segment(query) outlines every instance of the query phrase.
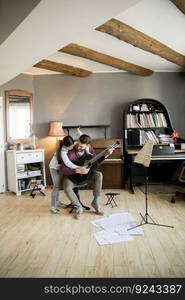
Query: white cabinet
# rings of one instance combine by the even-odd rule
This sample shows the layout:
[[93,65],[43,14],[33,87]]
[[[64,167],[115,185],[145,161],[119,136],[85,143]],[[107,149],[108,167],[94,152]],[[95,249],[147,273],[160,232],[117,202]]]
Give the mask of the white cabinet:
[[20,196],[22,192],[31,190],[34,184],[42,184],[45,188],[46,184],[45,169],[44,149],[38,149],[30,150],[21,150],[23,151],[10,150],[6,151],[7,157],[7,168],[8,186],[8,190],[13,192]]

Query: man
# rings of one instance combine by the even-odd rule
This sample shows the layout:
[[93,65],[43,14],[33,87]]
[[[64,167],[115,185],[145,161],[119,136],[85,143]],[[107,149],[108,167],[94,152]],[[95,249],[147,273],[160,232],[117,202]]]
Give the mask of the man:
[[[96,155],[94,150],[92,146],[90,144],[91,140],[90,136],[86,135],[87,134],[82,134],[74,148],[68,152],[68,156],[71,161],[77,161],[81,158],[87,154],[91,154],[92,156]],[[95,209],[95,213],[101,215],[103,214],[100,209],[100,198],[102,187],[102,182],[103,178],[102,173],[98,171],[94,171],[91,176],[89,180],[93,180],[94,181],[94,185],[93,194],[94,198],[92,202],[91,201],[91,206]],[[77,187],[67,176],[64,180],[63,188],[65,193],[73,205],[74,207],[74,218],[78,218],[81,213],[83,212],[83,209],[73,189]],[[87,174],[89,170],[85,167],[80,167],[76,169],[72,169],[68,168],[62,161],[61,168],[61,173],[66,176],[72,175],[77,173],[80,174]],[[108,150],[107,155],[97,161],[99,164],[103,162],[105,158],[106,158],[113,152],[112,148],[111,150]]]

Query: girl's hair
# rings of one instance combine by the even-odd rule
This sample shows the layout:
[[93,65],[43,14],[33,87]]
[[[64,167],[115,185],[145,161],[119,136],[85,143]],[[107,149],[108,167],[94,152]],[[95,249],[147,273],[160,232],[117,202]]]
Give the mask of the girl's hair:
[[63,139],[62,141],[61,139],[59,146],[57,150],[57,159],[59,164],[61,164],[62,160],[61,155],[61,148],[64,146],[69,147],[74,144],[74,141],[72,137],[68,135],[69,136],[65,136]]

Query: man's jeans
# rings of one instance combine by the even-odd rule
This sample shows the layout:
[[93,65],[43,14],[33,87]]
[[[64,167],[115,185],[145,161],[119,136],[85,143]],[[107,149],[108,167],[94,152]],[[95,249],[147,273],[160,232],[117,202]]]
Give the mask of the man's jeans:
[[[77,208],[81,207],[81,205],[73,189],[76,187],[78,187],[78,185],[74,184],[70,179],[66,177],[64,180],[64,184],[63,185],[64,191],[68,198],[72,203]],[[94,198],[95,199],[99,198],[101,193],[102,187],[103,176],[101,172],[97,171],[94,171],[88,182],[89,184],[92,180],[94,184],[93,194]]]

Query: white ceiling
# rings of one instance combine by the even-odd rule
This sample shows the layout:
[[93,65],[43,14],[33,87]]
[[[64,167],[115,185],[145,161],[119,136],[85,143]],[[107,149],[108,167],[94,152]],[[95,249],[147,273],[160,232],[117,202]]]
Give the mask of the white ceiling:
[[83,68],[96,72],[120,72],[120,70],[98,63],[89,60],[56,51],[72,42],[127,61],[157,71],[166,71],[172,72],[181,71],[181,67],[158,56],[147,52],[132,46],[109,35],[95,30],[96,27],[102,24],[111,18],[115,18],[153,37],[172,48],[183,55],[185,51],[184,35],[185,29],[185,17],[183,13],[175,7],[171,1],[163,0],[116,0],[112,1],[108,0],[49,0],[42,0],[27,17],[4,42],[0,47],[0,85],[11,79],[21,73],[34,74],[57,74],[53,72],[31,67],[42,59],[46,59]]

